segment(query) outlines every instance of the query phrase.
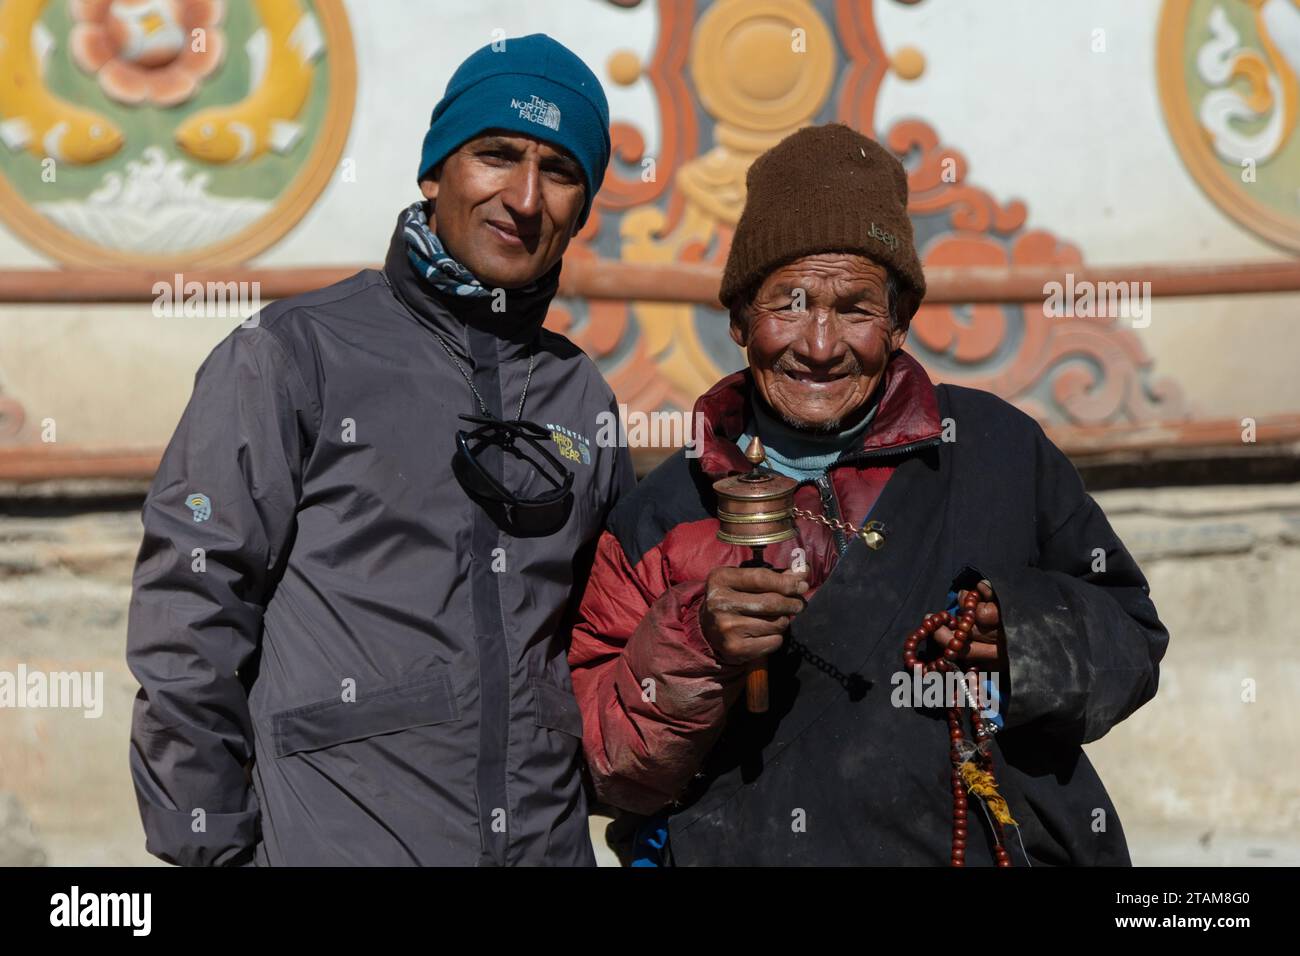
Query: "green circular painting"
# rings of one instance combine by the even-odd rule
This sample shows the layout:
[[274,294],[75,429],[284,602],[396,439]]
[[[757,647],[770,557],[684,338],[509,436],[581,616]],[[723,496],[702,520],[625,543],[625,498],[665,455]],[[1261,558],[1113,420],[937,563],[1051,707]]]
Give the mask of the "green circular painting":
[[335,172],[347,135],[355,99],[355,62],[350,31],[339,0],[0,0],[0,216],[22,239],[63,263],[93,266],[215,266],[247,260],[276,242],[302,217]]

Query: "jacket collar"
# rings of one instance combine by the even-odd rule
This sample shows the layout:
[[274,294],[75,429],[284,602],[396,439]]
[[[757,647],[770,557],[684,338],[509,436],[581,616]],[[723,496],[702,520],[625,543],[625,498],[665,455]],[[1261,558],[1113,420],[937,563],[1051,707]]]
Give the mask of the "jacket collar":
[[448,295],[437,289],[415,271],[407,254],[402,219],[399,215],[382,270],[395,296],[423,324],[440,335],[460,358],[469,358],[468,335],[475,332],[493,335],[501,340],[500,348],[502,360],[528,354],[535,342],[557,290],[562,260],[536,282],[536,290],[526,293],[515,290],[505,290],[503,311],[494,312],[492,297],[465,298]]
[[[867,452],[883,452],[902,449],[915,443],[937,439],[942,430],[934,386],[921,364],[901,349],[891,356],[880,385],[879,405],[874,420],[862,437],[858,446],[844,453],[844,458]],[[751,371],[747,368],[724,378],[698,399],[694,408],[700,427],[700,466],[707,475],[719,477],[750,470],[750,466],[736,442],[745,427],[749,397],[755,386]]]

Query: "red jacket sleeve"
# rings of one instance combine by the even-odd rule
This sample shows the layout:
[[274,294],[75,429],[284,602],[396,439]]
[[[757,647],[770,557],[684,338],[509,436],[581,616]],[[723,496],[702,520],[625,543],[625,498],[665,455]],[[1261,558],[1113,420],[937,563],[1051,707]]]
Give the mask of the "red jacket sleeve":
[[696,772],[721,731],[727,710],[743,686],[743,667],[719,663],[701,632],[698,615],[705,588],[704,580],[668,585],[660,547],[650,549],[633,568],[616,538],[606,530],[599,540],[594,565],[575,621],[569,658],[574,690],[582,712],[584,749],[598,797],[604,802],[639,813],[654,813],[677,798]]

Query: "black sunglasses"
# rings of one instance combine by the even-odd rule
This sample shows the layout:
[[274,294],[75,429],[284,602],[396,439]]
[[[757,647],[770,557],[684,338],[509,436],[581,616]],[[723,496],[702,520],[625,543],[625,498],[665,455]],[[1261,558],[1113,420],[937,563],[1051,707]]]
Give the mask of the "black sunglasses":
[[[527,536],[553,533],[567,521],[573,503],[572,488],[574,476],[542,443],[550,438],[550,432],[538,424],[524,420],[506,421],[487,416],[460,414],[459,418],[477,426],[472,431],[458,430],[456,434],[456,451],[453,461],[453,471],[463,488],[481,500],[495,504],[500,515],[513,532]],[[507,489],[479,460],[480,453],[488,446],[496,447],[530,464],[550,487],[539,495],[521,496]]]

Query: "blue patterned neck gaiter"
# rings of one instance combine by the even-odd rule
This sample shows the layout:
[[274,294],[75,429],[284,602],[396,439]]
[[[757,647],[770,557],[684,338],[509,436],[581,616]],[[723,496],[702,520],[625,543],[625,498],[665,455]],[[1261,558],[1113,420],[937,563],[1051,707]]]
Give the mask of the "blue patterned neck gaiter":
[[[458,297],[486,297],[492,295],[492,290],[486,287],[464,266],[448,254],[435,232],[429,228],[426,201],[420,200],[408,207],[403,214],[403,225],[408,257],[415,271],[440,291]],[[535,291],[538,286],[535,282],[517,291],[525,293]]]

